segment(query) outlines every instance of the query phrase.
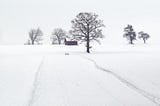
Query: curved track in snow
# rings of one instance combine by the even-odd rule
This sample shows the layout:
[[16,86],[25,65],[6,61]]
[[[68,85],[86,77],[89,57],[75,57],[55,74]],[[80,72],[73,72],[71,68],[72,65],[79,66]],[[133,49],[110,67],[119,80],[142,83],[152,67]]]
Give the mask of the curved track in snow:
[[36,94],[36,92],[38,88],[38,86],[40,82],[39,80],[41,68],[44,62],[45,57],[43,57],[41,61],[35,74],[34,81],[33,82],[33,86],[30,96],[27,106],[32,106],[35,100]]
[[124,84],[135,91],[142,95],[152,102],[156,104],[158,106],[160,106],[160,98],[155,96],[155,95],[152,94],[140,88],[134,84],[130,82],[124,78],[117,74],[111,71],[104,68],[99,65],[98,65],[96,61],[90,58],[80,55],[81,57],[90,61],[94,64],[97,69],[108,73],[112,75]]

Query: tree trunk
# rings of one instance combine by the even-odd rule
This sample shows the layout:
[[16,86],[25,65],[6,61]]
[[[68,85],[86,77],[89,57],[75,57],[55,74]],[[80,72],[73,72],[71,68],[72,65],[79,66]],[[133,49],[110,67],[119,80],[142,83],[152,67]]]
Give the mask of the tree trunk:
[[133,39],[131,37],[130,42],[130,44],[133,44]]
[[52,41],[52,45],[54,45],[54,41]]
[[33,39],[31,43],[32,43],[33,46],[34,44],[34,40]]
[[146,41],[147,40],[143,39],[145,45],[146,42]]
[[90,53],[90,46],[89,33],[89,25],[86,26],[88,26],[87,29],[87,46],[86,44],[87,49],[87,53]]
[[60,45],[61,44],[61,40],[58,36],[58,44]]
[[90,37],[87,37],[87,53],[90,53],[90,49],[89,40],[88,38]]

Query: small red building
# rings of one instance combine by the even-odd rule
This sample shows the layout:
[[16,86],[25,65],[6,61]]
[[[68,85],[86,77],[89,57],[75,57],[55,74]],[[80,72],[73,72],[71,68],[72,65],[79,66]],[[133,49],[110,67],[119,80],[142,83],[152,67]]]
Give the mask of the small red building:
[[64,42],[66,46],[67,45],[78,45],[78,42],[76,41],[67,41],[66,38]]

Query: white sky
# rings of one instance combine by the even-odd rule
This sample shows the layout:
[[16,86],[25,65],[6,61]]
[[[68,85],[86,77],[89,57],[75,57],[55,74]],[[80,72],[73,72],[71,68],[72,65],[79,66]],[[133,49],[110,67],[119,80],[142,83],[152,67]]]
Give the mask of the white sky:
[[31,28],[35,28],[40,27],[44,33],[46,41],[49,40],[51,33],[54,28],[61,27],[66,30],[69,30],[71,27],[71,20],[80,12],[94,12],[98,14],[100,19],[104,20],[104,24],[107,26],[104,29],[104,34],[106,37],[103,42],[112,44],[121,43],[125,43],[126,39],[122,38],[123,32],[123,28],[128,24],[132,24],[136,31],[138,32],[142,30],[150,34],[151,36],[150,43],[159,43],[160,33],[160,0],[0,0],[0,41],[4,44],[24,44],[28,37],[28,33]]

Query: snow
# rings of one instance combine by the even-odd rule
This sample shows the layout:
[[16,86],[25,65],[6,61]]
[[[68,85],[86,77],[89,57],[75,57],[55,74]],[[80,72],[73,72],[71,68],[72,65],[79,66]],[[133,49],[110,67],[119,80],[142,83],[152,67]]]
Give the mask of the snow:
[[159,54],[160,52],[160,46],[154,45],[136,45],[132,46],[128,45],[115,46],[111,45],[101,46],[96,46],[92,49],[92,53],[90,54],[85,53],[85,47],[73,46],[46,46],[43,45],[39,46],[0,46],[1,51],[0,52],[0,106],[160,106],[160,78],[159,80],[160,71],[159,73],[160,68],[159,64],[160,58]]
[[35,72],[36,71],[39,64],[39,62],[41,59],[41,57],[31,56],[17,56],[1,55],[0,58],[0,106],[26,106],[26,104],[27,104],[30,92],[30,88],[31,89],[34,76],[33,76]]

